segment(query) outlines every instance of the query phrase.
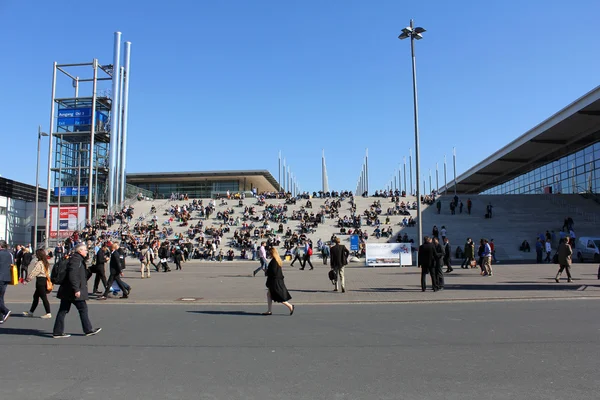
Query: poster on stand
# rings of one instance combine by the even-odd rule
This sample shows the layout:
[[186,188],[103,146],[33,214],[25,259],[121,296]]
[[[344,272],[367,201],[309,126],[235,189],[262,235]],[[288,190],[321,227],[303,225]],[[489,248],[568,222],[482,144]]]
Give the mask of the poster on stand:
[[79,206],[79,211],[77,206],[60,206],[60,217],[58,214],[58,206],[50,206],[50,238],[66,238],[72,235],[78,228],[78,221],[80,226],[85,226],[87,215],[87,206]]
[[412,260],[411,243],[368,243],[366,246],[366,266],[407,266],[412,265]]

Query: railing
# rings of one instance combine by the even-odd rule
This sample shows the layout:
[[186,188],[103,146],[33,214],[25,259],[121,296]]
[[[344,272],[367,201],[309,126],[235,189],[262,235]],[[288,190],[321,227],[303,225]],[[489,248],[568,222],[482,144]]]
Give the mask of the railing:
[[586,212],[581,208],[577,206],[571,204],[564,199],[561,195],[553,194],[544,194],[543,198],[550,201],[554,205],[566,210],[566,214],[576,215],[587,221],[597,224],[596,223],[598,219],[596,213],[592,212]]

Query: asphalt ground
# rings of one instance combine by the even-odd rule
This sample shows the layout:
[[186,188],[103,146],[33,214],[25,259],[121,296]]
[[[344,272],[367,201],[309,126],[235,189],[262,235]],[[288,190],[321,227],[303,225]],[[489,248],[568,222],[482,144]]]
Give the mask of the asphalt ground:
[[[600,282],[597,278],[598,266],[594,264],[573,264],[572,271],[574,283],[567,283],[564,273],[560,284],[553,281],[559,266],[552,264],[523,264],[519,265],[495,264],[493,277],[482,277],[477,269],[461,269],[459,265],[454,267],[454,272],[445,276],[446,288],[443,292],[432,293],[429,278],[427,280],[429,291],[422,293],[420,283],[420,269],[413,267],[364,267],[353,263],[346,267],[346,282],[347,290],[345,294],[333,292],[333,286],[327,275],[329,267],[316,257],[313,261],[314,270],[300,270],[297,262],[292,268],[287,261],[283,267],[286,284],[297,304],[342,304],[355,303],[455,301],[483,301],[493,299],[567,298],[600,297]],[[171,264],[172,272],[166,273],[151,271],[151,279],[142,279],[137,262],[129,258],[124,280],[134,288],[129,300],[110,299],[106,303],[175,304],[187,301],[197,304],[261,304],[265,302],[265,277],[260,271],[255,278],[252,274],[253,270],[259,266],[258,262],[208,262],[194,261],[183,263],[183,271],[175,271],[175,265]],[[31,302],[34,286],[30,284],[8,287],[5,299],[9,304]],[[57,299],[52,296],[51,301],[56,305]],[[93,282],[91,279],[88,286],[91,291]]]
[[83,337],[75,309],[67,316],[66,329],[73,337],[53,340],[49,335],[54,321],[17,316],[26,304],[11,304],[15,314],[0,326],[1,377],[0,398],[13,400],[50,399],[54,400],[97,399],[426,399],[597,399],[600,388],[598,377],[600,342],[599,301],[593,298],[577,299],[543,300],[366,304],[299,304],[292,317],[282,305],[274,305],[274,316],[262,316],[265,305],[153,304],[125,304],[115,301],[103,303],[90,301],[90,317],[95,327],[103,327],[102,333],[93,337]]

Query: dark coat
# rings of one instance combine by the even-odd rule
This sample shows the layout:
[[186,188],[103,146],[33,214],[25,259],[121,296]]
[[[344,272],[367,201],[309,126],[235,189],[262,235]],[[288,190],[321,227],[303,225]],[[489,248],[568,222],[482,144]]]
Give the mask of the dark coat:
[[434,243],[435,254],[436,262],[436,266],[439,267],[443,266],[443,263],[444,251],[441,244],[439,242],[436,246]]
[[13,254],[6,249],[2,249],[0,252],[0,282],[11,282],[11,264],[13,264],[14,260]]
[[109,267],[110,265],[110,273],[113,274],[120,274],[122,270],[122,267],[121,256],[117,249],[111,253]]
[[[58,298],[72,301],[79,300],[88,300],[87,278],[85,265],[83,257],[78,253],[76,253],[71,256],[67,265],[67,274],[64,281],[60,286],[57,295]],[[75,292],[80,291],[80,297],[75,299]]]
[[284,282],[284,277],[282,272],[282,268],[278,265],[276,260],[272,259],[268,265],[267,272],[267,277],[266,286],[269,290],[272,300],[276,302],[283,302],[288,301],[292,298],[287,289]]
[[428,270],[435,267],[436,263],[436,257],[434,245],[431,243],[424,243],[419,247],[418,256],[418,262],[420,267]]
[[29,252],[23,252],[21,259],[21,267],[27,269],[32,260],[32,254]]
[[447,244],[444,244],[444,258],[445,260],[449,260],[451,257],[451,246],[449,243],[445,243]]
[[350,253],[349,252],[345,245],[337,244],[330,248],[330,264],[332,269],[340,269],[346,265],[347,265],[347,259]]
[[100,248],[96,256],[96,265],[104,265],[106,262],[106,258],[108,258],[107,251],[104,250],[104,248]]

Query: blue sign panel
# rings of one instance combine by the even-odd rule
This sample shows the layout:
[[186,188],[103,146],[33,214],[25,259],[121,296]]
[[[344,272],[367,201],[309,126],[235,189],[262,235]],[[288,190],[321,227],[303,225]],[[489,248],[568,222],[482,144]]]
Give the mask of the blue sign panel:
[[60,230],[67,230],[69,229],[68,220],[59,220],[60,224]]
[[[61,187],[60,190],[60,196],[77,196],[78,187]],[[88,187],[82,186],[80,188],[80,195],[83,196],[87,196],[88,194]],[[54,195],[57,196],[59,195],[59,188],[55,186],[54,191]]]
[[350,238],[350,250],[353,251],[358,251],[359,249],[359,239],[358,235],[351,235]]

